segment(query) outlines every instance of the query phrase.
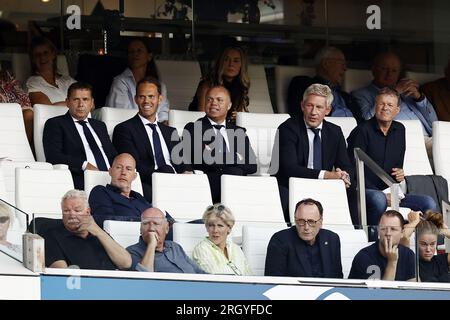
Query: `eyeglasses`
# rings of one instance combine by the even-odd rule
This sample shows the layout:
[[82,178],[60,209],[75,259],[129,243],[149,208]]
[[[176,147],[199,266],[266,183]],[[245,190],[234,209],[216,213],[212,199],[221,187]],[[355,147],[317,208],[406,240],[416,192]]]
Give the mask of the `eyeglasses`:
[[1,217],[0,218],[0,223],[4,223],[8,222],[10,218],[7,216],[3,216]]
[[306,223],[311,227],[312,227],[316,226],[317,222],[318,222],[323,219],[321,218],[317,220],[309,219],[308,220],[302,219],[296,219],[295,221],[297,225],[301,226],[305,226],[306,224]]
[[221,204],[216,207],[215,205],[211,205],[207,207],[207,211],[210,211],[214,209],[215,208],[220,212],[224,210],[225,208],[225,206]]
[[242,276],[242,273],[241,272],[237,267],[232,261],[228,261],[227,265],[231,268],[235,275]]

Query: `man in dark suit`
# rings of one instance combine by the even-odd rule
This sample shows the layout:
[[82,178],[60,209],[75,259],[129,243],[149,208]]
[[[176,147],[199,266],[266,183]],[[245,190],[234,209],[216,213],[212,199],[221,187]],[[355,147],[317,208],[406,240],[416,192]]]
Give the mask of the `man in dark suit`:
[[190,167],[182,163],[181,154],[174,153],[174,147],[181,141],[175,129],[159,122],[157,116],[158,106],[161,102],[163,98],[161,94],[161,86],[158,80],[150,77],[146,77],[137,83],[135,100],[139,108],[138,113],[132,118],[117,125],[114,130],[113,137],[113,142],[119,153],[128,153],[132,155],[136,161],[136,167],[141,177],[143,188],[144,196],[151,204],[152,200],[152,172],[177,173],[192,173]]
[[310,199],[305,199],[297,203],[295,215],[295,226],[278,232],[273,235],[268,245],[265,266],[265,276],[274,276],[307,277],[335,278],[343,278],[341,259],[340,237],[335,233],[322,228],[323,208],[320,202]]
[[96,170],[107,171],[117,153],[109,138],[106,126],[103,122],[96,120],[87,117],[94,105],[94,100],[92,97],[92,86],[86,83],[76,82],[69,87],[68,92],[68,96],[66,100],[69,111],[64,115],[52,118],[46,121],[43,133],[43,144],[46,161],[55,164],[65,164],[69,166],[73,178],[75,189],[84,190],[84,170]]
[[288,91],[287,103],[288,107],[288,113],[292,116],[301,115],[301,111],[298,107],[303,97],[305,90],[312,84],[317,83],[327,85],[331,88],[334,97],[332,105],[332,109],[330,115],[334,117],[354,117],[358,123],[363,121],[360,109],[347,92],[343,91],[341,87],[343,83],[346,69],[346,60],[342,51],[334,47],[325,47],[318,52],[315,58],[316,66],[316,76],[311,78],[307,76],[297,76],[292,79],[289,86]]
[[[353,169],[347,153],[345,140],[341,128],[324,120],[325,116],[331,111],[331,104],[333,96],[328,85],[314,84],[307,88],[301,106],[303,117],[296,116],[285,121],[279,126],[272,154],[271,171],[277,177],[280,189],[280,194],[286,221],[289,222],[288,205],[288,195],[289,177],[295,177],[314,179],[342,179],[345,183],[346,187],[350,188],[353,177]],[[351,213],[356,216],[356,194],[352,188],[348,194]]]
[[256,157],[244,128],[235,125],[226,121],[226,115],[231,106],[230,93],[224,86],[216,86],[209,89],[206,95],[206,104],[205,109],[206,115],[195,122],[188,123],[184,128],[183,141],[183,146],[184,158],[186,162],[192,165],[194,169],[201,170],[207,174],[209,180],[213,202],[220,202],[220,196],[221,192],[220,181],[222,174],[239,175],[245,175],[255,173],[257,169]]

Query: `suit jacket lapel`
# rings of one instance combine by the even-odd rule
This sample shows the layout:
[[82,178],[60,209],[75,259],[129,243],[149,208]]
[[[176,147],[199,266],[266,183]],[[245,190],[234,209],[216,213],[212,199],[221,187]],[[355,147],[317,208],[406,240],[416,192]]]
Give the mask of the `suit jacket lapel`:
[[86,159],[86,152],[84,147],[83,142],[77,129],[76,126],[75,122],[74,122],[72,117],[68,111],[65,115],[65,118],[64,118],[66,122],[68,130],[70,131],[70,136],[74,137],[77,147],[83,150]]
[[296,254],[298,259],[298,261],[303,269],[305,276],[312,276],[312,268],[306,252],[306,245],[307,245],[304,241],[300,239],[295,228],[296,227],[292,227],[292,235],[296,244],[294,247],[295,247]]
[[[207,116],[204,116],[202,119],[202,136],[203,144],[205,145],[209,144],[214,141],[214,130]],[[212,135],[210,138],[210,139],[205,138],[205,132],[208,130],[212,130]],[[207,136],[209,136],[208,134]]]
[[323,239],[323,237],[321,237],[321,232],[320,230],[316,238],[318,242],[320,253],[322,264],[323,272],[325,276],[331,274],[331,261],[329,261],[329,253],[331,249],[330,244],[327,240],[328,239]]
[[160,129],[165,143],[169,151],[169,154],[172,150],[171,131],[164,125],[162,125],[158,124],[158,125]]
[[154,156],[148,134],[146,129],[141,119],[137,113],[136,115],[133,119],[134,121],[134,125],[133,125],[137,132],[138,136],[142,142],[146,153],[148,154],[150,159],[154,161]]
[[330,170],[333,168],[328,168],[328,162],[330,158],[331,160],[333,156],[331,153],[336,149],[331,147],[332,145],[329,143],[330,137],[328,125],[326,121],[324,119],[323,121],[321,139],[321,144],[322,164],[322,170]]
[[304,157],[303,162],[305,164],[305,168],[308,164],[309,152],[309,141],[308,137],[307,130],[303,117],[299,117],[300,124],[299,128],[300,132],[300,138],[302,146],[303,152]]

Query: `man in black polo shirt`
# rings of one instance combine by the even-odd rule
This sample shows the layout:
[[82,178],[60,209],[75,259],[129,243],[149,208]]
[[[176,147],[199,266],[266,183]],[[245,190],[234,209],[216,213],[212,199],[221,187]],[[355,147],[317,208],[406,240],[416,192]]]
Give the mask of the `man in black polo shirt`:
[[93,188],[89,196],[89,204],[92,210],[92,214],[99,225],[103,226],[104,220],[115,220],[140,221],[140,217],[143,211],[151,206],[143,196],[137,192],[131,190],[131,183],[135,180],[137,175],[136,170],[136,162],[132,155],[126,153],[122,153],[115,158],[109,170],[111,178],[111,183],[105,186],[99,185]]
[[400,241],[403,236],[405,220],[398,211],[390,210],[383,213],[378,225],[380,239],[373,244],[359,251],[353,261],[349,276],[349,279],[363,279],[409,281],[415,281],[415,256],[412,250],[400,244]]
[[[399,183],[405,179],[403,169],[402,170],[406,146],[405,139],[405,127],[399,122],[393,120],[400,111],[399,104],[399,94],[394,90],[386,87],[380,90],[376,97],[375,104],[375,116],[369,120],[360,124],[352,131],[347,140],[349,157],[354,162],[353,148],[359,148],[362,150]],[[373,226],[377,224],[380,216],[388,207],[390,200],[390,194],[386,194],[381,191],[389,187],[370,170],[366,168],[365,173],[367,216],[368,224]],[[429,196],[405,194],[401,196],[400,206],[410,208],[415,211],[420,211],[425,212],[430,209],[436,211],[436,202]],[[369,240],[373,241],[376,240],[376,229],[370,228]]]
[[126,270],[130,268],[132,260],[130,254],[110,237],[107,233],[96,224],[90,213],[90,210],[85,192],[78,190],[70,190],[63,196],[61,204],[63,215],[63,225],[53,228],[45,239],[45,244],[46,266],[53,268],[67,268],[68,266],[75,265],[82,269],[116,270],[117,269]]

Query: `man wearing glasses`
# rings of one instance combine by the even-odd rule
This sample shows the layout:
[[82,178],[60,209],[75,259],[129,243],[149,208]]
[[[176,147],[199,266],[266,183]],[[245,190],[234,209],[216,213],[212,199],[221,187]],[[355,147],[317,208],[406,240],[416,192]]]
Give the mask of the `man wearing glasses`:
[[265,276],[273,276],[308,277],[333,278],[343,278],[341,259],[340,239],[336,233],[322,228],[323,208],[320,202],[308,198],[297,203],[295,213],[295,225],[289,228],[278,232],[273,235],[268,245],[265,266]]
[[183,273],[206,273],[199,267],[188,257],[180,245],[172,241],[166,240],[166,237],[169,231],[169,223],[164,213],[160,210],[156,208],[149,208],[144,211],[141,216],[141,236],[138,243],[128,247],[127,250],[131,255],[132,261],[131,270],[139,271],[152,272]]

